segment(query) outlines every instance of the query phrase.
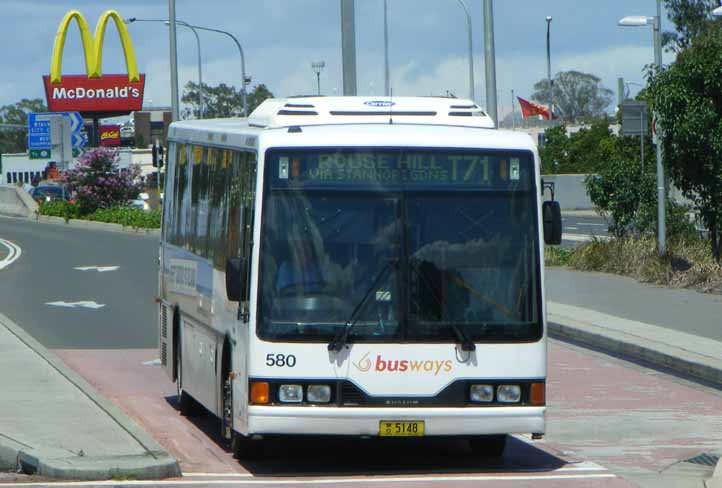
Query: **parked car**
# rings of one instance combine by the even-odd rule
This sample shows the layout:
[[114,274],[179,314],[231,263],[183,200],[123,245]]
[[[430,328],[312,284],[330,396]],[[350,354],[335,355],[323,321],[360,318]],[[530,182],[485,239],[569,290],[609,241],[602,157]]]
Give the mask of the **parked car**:
[[65,187],[61,185],[52,185],[44,184],[33,188],[29,192],[32,198],[37,201],[39,200],[47,202],[56,201],[66,201],[70,199],[69,193]]

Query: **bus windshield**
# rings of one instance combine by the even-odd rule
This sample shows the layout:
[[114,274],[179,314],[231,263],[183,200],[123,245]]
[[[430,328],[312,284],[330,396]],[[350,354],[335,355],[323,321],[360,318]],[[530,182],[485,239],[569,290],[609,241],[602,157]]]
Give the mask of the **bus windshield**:
[[329,342],[341,328],[351,325],[348,342],[457,342],[456,327],[475,342],[531,341],[541,338],[539,252],[535,174],[532,153],[523,151],[504,151],[417,149],[271,149],[266,154],[257,330],[261,339],[280,341]]

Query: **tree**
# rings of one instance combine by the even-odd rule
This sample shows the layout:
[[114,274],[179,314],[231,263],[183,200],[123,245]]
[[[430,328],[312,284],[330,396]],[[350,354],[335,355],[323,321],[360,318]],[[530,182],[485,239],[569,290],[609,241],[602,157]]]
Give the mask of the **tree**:
[[648,85],[663,131],[662,144],[665,165],[671,178],[684,195],[693,202],[709,232],[712,252],[716,260],[720,263],[722,230],[722,141],[722,127],[719,122],[722,117],[722,63],[722,30],[714,29],[692,39],[690,46],[679,54],[676,63],[651,74]]
[[[552,85],[554,111],[567,123],[575,123],[603,115],[613,99],[613,92],[600,84],[601,79],[591,74],[574,71],[566,71],[555,74]],[[532,99],[538,103],[543,104],[549,103],[549,97],[550,89],[548,80],[544,79],[535,84]]]
[[[203,83],[203,101],[204,107],[203,118],[224,118],[241,116],[243,111],[242,96],[240,89],[222,83],[216,86],[210,86]],[[181,100],[188,106],[184,111],[184,117],[199,117],[200,113],[199,98],[199,84],[190,81],[186,84]],[[249,115],[264,99],[274,97],[264,84],[259,84],[247,96],[247,111]]]
[[[0,123],[19,125],[23,127],[27,127],[27,114],[31,112],[45,112],[47,109],[42,99],[22,99],[21,101],[11,105],[0,107]],[[27,130],[20,128],[18,129],[12,129],[0,130],[0,153],[15,153],[24,152],[27,147]]]
[[125,205],[128,201],[136,198],[141,190],[140,169],[139,165],[132,165],[126,170],[119,169],[117,165],[118,155],[116,151],[107,148],[99,147],[86,152],[79,158],[78,163],[74,168],[64,171],[61,176],[61,181],[67,186],[69,191],[73,194],[82,215],[89,214],[100,208],[109,208],[120,205]]
[[712,10],[718,6],[718,0],[665,0],[665,8],[668,18],[675,26],[675,32],[667,31],[663,33],[662,38],[663,45],[670,51],[676,52],[680,52],[690,46],[691,42],[694,38],[707,32],[718,22],[713,19],[711,14]]
[[542,173],[547,174],[570,173],[588,173],[598,171],[605,166],[616,151],[616,138],[610,131],[608,118],[604,117],[596,120],[588,127],[584,127],[576,132],[568,134],[566,126],[560,125],[545,130],[545,145],[539,150],[542,162]]

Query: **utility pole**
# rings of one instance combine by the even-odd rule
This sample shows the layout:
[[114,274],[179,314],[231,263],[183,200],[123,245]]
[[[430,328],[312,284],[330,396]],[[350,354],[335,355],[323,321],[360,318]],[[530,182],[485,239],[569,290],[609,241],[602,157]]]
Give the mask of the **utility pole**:
[[355,22],[355,4],[354,0],[340,0],[341,12],[342,50],[343,80],[343,94],[346,96],[355,96],[357,93],[356,70]]
[[484,0],[484,22],[485,52],[486,101],[486,108],[489,115],[492,119],[498,128],[498,121],[496,79],[494,38],[493,19],[493,0]]
[[176,23],[175,0],[168,0],[169,10],[169,28],[170,62],[171,90],[171,105],[172,121],[176,121],[179,120],[179,98],[178,79],[176,33]]
[[[665,189],[665,179],[662,155],[661,141],[659,135],[661,131],[659,119],[656,112],[653,117],[656,122],[653,127],[656,133],[657,188],[658,200],[658,252],[660,256],[666,254],[666,225],[665,206],[666,202]],[[657,9],[653,27],[654,35],[654,46],[655,64],[660,70],[662,66],[661,18],[661,0],[657,0],[656,5]]]

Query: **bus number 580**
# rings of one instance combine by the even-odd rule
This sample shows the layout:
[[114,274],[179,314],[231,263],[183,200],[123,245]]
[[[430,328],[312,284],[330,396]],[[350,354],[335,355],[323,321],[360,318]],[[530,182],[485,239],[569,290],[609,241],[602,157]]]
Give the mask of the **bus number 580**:
[[266,357],[266,365],[270,367],[289,367],[293,368],[296,364],[296,357],[293,355],[275,354],[269,353]]

